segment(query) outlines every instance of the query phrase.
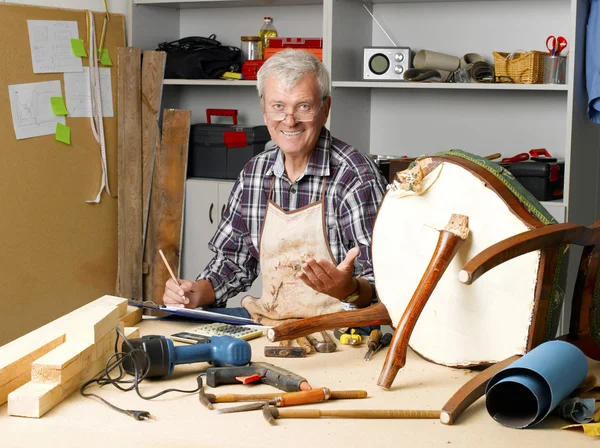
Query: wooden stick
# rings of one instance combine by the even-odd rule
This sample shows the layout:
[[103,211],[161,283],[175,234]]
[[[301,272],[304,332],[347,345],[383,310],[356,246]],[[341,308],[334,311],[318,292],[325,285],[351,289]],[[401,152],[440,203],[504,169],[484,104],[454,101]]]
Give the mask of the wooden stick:
[[342,410],[301,409],[284,409],[271,407],[270,411],[275,418],[312,418],[331,417],[350,418],[373,419],[437,419],[440,415],[440,411],[436,410],[384,410],[364,409],[350,410],[346,409]]
[[[285,397],[289,394],[293,394],[298,392],[271,392],[273,393],[253,394],[224,394],[218,395],[210,394],[206,394],[210,402],[215,403],[237,402],[244,401],[256,401],[269,400],[278,397]],[[329,399],[335,400],[336,399],[359,399],[367,397],[367,392],[363,390],[344,390],[340,391],[329,391],[330,395]]]
[[174,274],[162,250],[158,249],[160,250],[158,251],[171,277],[175,282],[179,287],[180,285],[180,284],[178,280]]
[[460,246],[468,235],[468,216],[453,214],[445,228],[441,230],[433,256],[410,301],[403,314],[394,334],[393,339],[377,384],[384,389],[389,390],[399,369],[405,365],[406,359],[406,354],[410,337],[418,319],[428,300],[443,274],[452,261]]

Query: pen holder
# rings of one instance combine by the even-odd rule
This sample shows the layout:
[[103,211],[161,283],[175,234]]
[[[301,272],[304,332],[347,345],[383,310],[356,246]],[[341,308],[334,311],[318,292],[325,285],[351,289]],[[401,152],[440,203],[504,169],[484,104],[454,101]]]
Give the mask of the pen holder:
[[544,69],[543,82],[546,84],[565,84],[566,78],[566,65],[567,56],[544,56]]

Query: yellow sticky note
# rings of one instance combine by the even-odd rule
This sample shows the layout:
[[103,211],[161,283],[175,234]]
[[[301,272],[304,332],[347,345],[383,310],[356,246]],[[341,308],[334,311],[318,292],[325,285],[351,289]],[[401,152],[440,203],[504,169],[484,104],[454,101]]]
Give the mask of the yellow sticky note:
[[111,66],[113,65],[107,49],[103,48],[100,52],[100,64],[104,65],[105,66]]
[[51,97],[50,99],[53,112],[56,115],[66,115],[69,113],[68,112],[65,105],[64,100],[62,97]]
[[71,145],[70,132],[70,127],[59,122],[57,122],[55,137],[56,140],[63,143]]
[[82,57],[87,57],[87,54],[84,46],[84,42],[83,39],[75,39],[73,38],[69,41],[71,41],[71,47],[73,52],[75,56]]

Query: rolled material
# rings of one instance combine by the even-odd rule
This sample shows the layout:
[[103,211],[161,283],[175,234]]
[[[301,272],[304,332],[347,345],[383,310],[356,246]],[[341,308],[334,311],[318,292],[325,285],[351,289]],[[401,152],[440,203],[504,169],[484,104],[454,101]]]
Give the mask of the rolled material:
[[506,426],[516,428],[524,428],[537,424],[543,419],[586,378],[588,365],[586,357],[580,349],[569,343],[562,341],[549,341],[540,345],[494,376],[490,381],[486,389],[486,407],[490,415],[497,421]]
[[412,61],[415,68],[422,68],[442,70],[450,72],[459,68],[460,63],[460,59],[455,56],[436,52],[428,50],[419,50]]
[[460,60],[460,68],[465,69],[465,68],[469,68],[472,64],[479,62],[484,62],[484,58],[482,55],[475,53],[466,53]]
[[435,69],[417,68],[413,68],[405,71],[403,75],[403,80],[411,82],[446,82],[447,79],[450,73],[449,71]]

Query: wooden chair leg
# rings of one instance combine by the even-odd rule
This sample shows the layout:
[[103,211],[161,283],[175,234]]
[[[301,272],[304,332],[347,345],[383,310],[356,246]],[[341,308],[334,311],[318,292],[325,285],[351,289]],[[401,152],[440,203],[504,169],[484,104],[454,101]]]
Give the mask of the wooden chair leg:
[[521,357],[518,355],[514,355],[504,360],[494,364],[483,371],[463,385],[446,403],[442,408],[440,416],[441,423],[448,425],[452,425],[461,414],[472,404],[485,394],[486,387],[490,379],[497,373]]

